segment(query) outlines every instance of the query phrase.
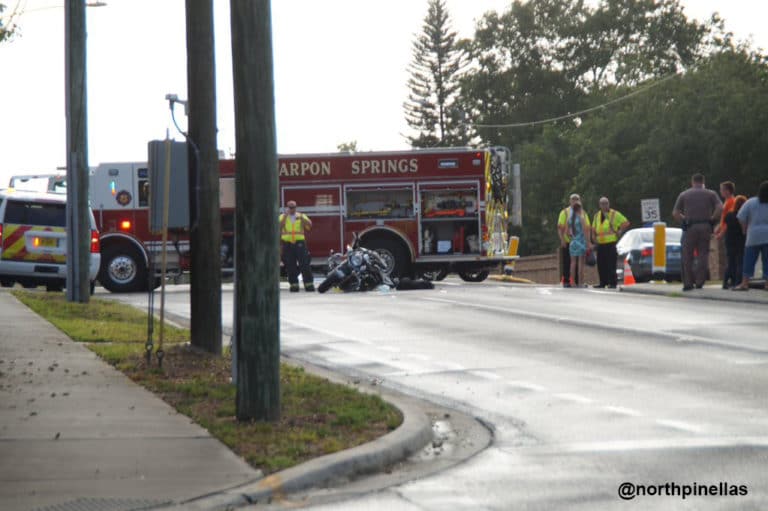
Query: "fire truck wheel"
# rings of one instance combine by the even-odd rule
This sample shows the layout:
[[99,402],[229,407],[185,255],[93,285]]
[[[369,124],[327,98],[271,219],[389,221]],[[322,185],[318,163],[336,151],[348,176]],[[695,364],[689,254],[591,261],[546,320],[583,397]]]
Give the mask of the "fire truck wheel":
[[485,270],[480,271],[473,271],[459,272],[460,278],[466,282],[481,282],[485,280],[489,275],[489,271]]
[[378,238],[374,238],[369,241],[364,242],[363,245],[370,250],[374,250],[379,253],[386,265],[386,272],[392,277],[399,277],[409,275],[409,264],[406,249],[402,244],[392,240]]
[[102,255],[102,262],[98,279],[102,286],[111,292],[115,293],[140,291],[146,289],[147,277],[147,270],[139,253],[131,247],[116,245],[105,249]]

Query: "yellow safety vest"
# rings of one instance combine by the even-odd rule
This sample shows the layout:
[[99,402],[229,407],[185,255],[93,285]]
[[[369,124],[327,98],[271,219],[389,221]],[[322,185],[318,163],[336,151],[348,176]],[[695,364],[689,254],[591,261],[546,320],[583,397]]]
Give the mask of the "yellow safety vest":
[[607,227],[606,224],[606,219],[604,214],[603,217],[603,222],[598,221],[602,211],[598,211],[595,216],[593,224],[597,235],[597,240],[598,244],[605,244],[618,241],[617,231],[614,226],[615,221],[616,211],[610,208],[607,220]]
[[281,214],[279,218],[281,229],[281,241],[289,243],[294,243],[298,241],[304,241],[305,239],[303,220],[306,217],[302,214],[297,214],[295,221],[290,218],[292,217]]

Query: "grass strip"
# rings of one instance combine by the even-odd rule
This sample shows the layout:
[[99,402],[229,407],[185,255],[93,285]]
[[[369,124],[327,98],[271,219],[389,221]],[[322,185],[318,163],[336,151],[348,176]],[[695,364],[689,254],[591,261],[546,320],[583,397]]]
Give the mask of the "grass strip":
[[94,352],[138,383],[155,393],[181,413],[191,418],[252,465],[267,474],[293,466],[315,457],[350,448],[370,441],[398,427],[402,421],[399,411],[376,396],[308,374],[301,368],[281,364],[281,419],[276,422],[238,422],[235,416],[235,387],[231,382],[231,362],[228,352],[223,356],[214,356],[188,345],[189,330],[165,327],[168,341],[162,368],[147,365],[144,348],[147,322],[146,315],[133,307],[111,301],[94,298],[87,304],[69,303],[61,293],[14,291],[16,297],[76,341],[83,342]]

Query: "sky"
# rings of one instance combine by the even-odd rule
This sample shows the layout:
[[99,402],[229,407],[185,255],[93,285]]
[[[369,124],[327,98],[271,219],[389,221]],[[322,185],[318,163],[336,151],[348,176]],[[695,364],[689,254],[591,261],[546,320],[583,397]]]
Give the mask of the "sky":
[[[402,106],[407,97],[406,84],[414,37],[419,33],[427,10],[427,0],[281,0],[272,3],[277,139],[279,153],[312,153],[335,152],[339,143],[356,141],[359,150],[395,150],[408,148],[404,135],[408,132]],[[122,161],[145,161],[148,140],[165,138],[167,130],[172,138],[181,139],[171,120],[166,94],[173,93],[186,100],[186,74],[184,0],[106,0],[107,6],[87,8],[89,165]],[[51,172],[65,163],[64,0],[21,0],[26,10],[17,20],[21,28],[21,36],[0,45],[0,188],[14,174]],[[217,88],[218,145],[227,155],[235,151],[234,117],[228,0],[214,0]],[[753,36],[756,45],[768,49],[768,34],[763,25],[768,16],[768,3],[763,0],[681,0],[689,16],[702,20],[717,10],[726,21],[726,25],[740,40]],[[472,37],[476,20],[489,10],[504,11],[510,0],[445,0],[455,28],[461,37]],[[183,129],[186,125],[183,110],[177,106],[177,118]],[[17,0],[0,0],[11,7]]]

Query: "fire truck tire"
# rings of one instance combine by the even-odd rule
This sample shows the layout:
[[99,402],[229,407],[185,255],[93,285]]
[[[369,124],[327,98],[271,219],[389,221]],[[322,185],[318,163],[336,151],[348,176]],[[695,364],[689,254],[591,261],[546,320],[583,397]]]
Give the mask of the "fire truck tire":
[[145,290],[147,286],[147,269],[141,256],[136,249],[125,245],[116,245],[106,248],[102,255],[102,261],[98,279],[103,287],[113,293],[135,292]]
[[459,272],[459,275],[462,280],[466,282],[481,282],[485,280],[489,275],[489,271],[485,270],[480,271],[471,271]]
[[387,265],[387,271],[391,277],[397,277],[408,276],[410,271],[406,248],[402,244],[392,240],[379,238],[374,238],[363,243],[366,248],[377,251]]

